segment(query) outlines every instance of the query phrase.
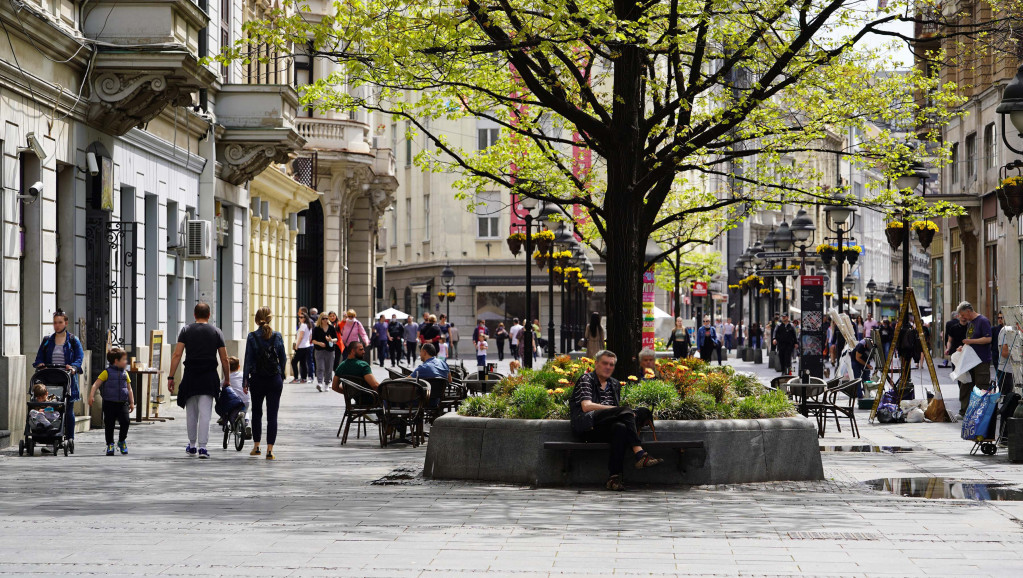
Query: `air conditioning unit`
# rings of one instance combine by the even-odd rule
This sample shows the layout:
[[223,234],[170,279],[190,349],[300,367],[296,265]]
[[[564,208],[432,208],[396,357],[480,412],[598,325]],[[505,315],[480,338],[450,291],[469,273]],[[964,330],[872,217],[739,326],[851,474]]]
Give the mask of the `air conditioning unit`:
[[205,220],[186,220],[186,236],[185,259],[194,260],[211,259],[213,255],[213,244],[212,225],[211,221]]

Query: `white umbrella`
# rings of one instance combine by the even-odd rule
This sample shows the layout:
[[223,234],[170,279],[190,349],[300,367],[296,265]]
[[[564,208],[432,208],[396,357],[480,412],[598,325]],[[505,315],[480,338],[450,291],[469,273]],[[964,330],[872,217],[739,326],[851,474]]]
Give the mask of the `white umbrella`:
[[378,313],[375,317],[377,320],[380,316],[384,316],[389,321],[392,315],[399,319],[406,319],[409,317],[408,314],[394,308],[389,308],[385,310]]
[[653,311],[654,315],[654,319],[658,319],[665,318],[671,319],[672,315],[659,308],[655,306]]

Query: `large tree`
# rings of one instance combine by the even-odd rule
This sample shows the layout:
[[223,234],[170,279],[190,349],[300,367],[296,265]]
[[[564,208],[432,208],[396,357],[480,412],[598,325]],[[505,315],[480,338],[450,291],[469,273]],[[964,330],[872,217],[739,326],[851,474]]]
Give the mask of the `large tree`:
[[[303,87],[305,102],[323,109],[365,108],[407,119],[430,143],[416,161],[426,168],[461,171],[460,194],[471,200],[476,191],[502,186],[516,192],[516,183],[542,183],[517,191],[565,206],[607,263],[608,346],[620,354],[626,371],[641,342],[641,278],[647,239],[659,239],[666,254],[695,239],[678,231],[707,230],[707,222],[717,220],[719,231],[760,206],[830,201],[813,155],[844,155],[858,162],[897,172],[907,148],[890,130],[874,131],[872,146],[841,151],[841,135],[874,120],[884,126],[915,126],[925,119],[934,130],[920,136],[938,141],[937,130],[961,101],[950,87],[914,68],[891,75],[893,43],[910,40],[896,25],[927,23],[951,39],[999,27],[999,18],[980,24],[932,1],[895,0],[882,7],[862,0],[383,0],[337,0],[326,18],[310,18],[306,10],[277,12],[265,21],[249,23],[247,42],[272,43],[283,49],[295,43],[311,43],[315,56],[343,63],[343,71]],[[436,119],[487,118],[502,127],[503,139],[483,151],[458,147],[445,136]],[[224,58],[244,58],[244,41]],[[588,171],[579,161],[592,155]]]

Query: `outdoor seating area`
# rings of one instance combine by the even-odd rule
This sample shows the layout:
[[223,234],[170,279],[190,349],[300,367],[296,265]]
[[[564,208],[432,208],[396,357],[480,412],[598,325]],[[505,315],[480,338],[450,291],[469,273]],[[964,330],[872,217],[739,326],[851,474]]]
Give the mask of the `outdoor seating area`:
[[816,420],[818,428],[818,436],[824,438],[829,418],[833,418],[838,432],[842,431],[840,419],[848,419],[853,437],[860,438],[859,429],[855,415],[858,391],[861,383],[859,379],[842,381],[839,377],[828,381],[810,377],[808,383],[802,382],[799,377],[782,376],[772,380],[772,387],[785,389],[787,395],[797,403],[797,408],[802,415]]
[[397,443],[416,447],[425,442],[429,436],[426,428],[441,416],[456,410],[461,402],[470,396],[485,395],[505,376],[494,372],[467,372],[463,366],[451,365],[451,381],[441,378],[418,379],[410,377],[413,370],[402,365],[384,368],[389,376],[375,391],[361,378],[339,377],[346,405],[337,433],[342,445],[346,444],[353,424],[356,439],[367,436],[369,423],[377,427],[381,448]]

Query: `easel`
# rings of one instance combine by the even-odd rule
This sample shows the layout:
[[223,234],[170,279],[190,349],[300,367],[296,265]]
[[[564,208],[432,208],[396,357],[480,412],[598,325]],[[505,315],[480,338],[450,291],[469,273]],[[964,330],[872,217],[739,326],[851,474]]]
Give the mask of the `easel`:
[[[898,342],[902,327],[912,306],[914,325],[921,346],[922,354],[927,364],[934,389],[935,400],[940,403],[942,420],[948,419],[947,409],[945,408],[934,364],[925,340],[918,306],[912,287],[906,287],[899,313],[899,317],[894,330],[893,341],[884,365],[885,382],[890,384],[889,372],[898,346]],[[912,364],[907,363],[901,367],[898,383],[893,385],[897,395],[897,402],[901,402],[903,392],[910,381]],[[873,423],[883,394],[882,387],[879,387],[870,414],[869,421]]]

